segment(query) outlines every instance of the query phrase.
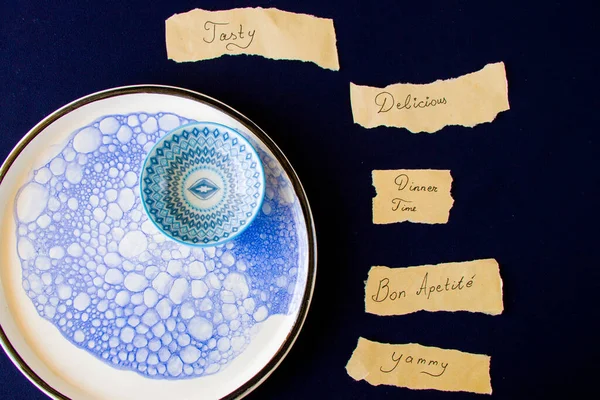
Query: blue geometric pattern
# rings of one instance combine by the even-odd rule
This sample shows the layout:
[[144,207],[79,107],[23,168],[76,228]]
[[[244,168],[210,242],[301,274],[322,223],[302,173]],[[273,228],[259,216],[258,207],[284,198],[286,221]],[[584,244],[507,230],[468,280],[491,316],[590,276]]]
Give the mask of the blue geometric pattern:
[[194,245],[214,245],[231,239],[243,231],[256,215],[262,203],[265,188],[263,167],[256,152],[243,136],[230,128],[218,124],[202,122],[179,128],[167,134],[151,151],[143,167],[141,183],[142,196],[146,210],[159,229],[175,240]]
[[192,185],[186,189],[192,193],[192,194],[198,197],[203,200],[206,200],[212,197],[212,196],[221,189],[213,182],[207,178],[202,178],[198,180]]

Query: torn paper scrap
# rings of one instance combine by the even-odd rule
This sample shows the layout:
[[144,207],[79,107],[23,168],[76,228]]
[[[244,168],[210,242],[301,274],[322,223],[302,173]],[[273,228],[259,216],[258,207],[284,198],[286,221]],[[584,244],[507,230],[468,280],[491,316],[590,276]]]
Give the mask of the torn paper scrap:
[[365,288],[365,312],[385,316],[407,314],[422,310],[429,311],[460,311],[479,312],[492,315],[500,315],[503,311],[503,285],[500,275],[498,262],[494,259],[479,260],[402,268],[392,268],[381,266],[373,266],[369,272]]
[[459,391],[486,394],[492,394],[490,371],[490,356],[469,353],[432,347],[428,347],[413,343],[407,344],[388,344],[371,341],[361,337],[346,367],[348,375],[356,380],[365,380],[375,386],[383,384],[414,389],[432,389],[455,392]]
[[263,56],[267,58],[276,59],[311,61],[324,68],[335,70],[339,70],[335,31],[332,19],[321,18],[310,15],[283,11],[273,8],[239,8],[230,10],[212,11],[196,9],[180,14],[175,14],[166,20],[166,42],[168,58],[180,62],[205,60],[220,57],[227,54],[233,55],[246,54]]
[[376,189],[377,195],[373,199],[373,224],[386,224],[405,221],[417,223],[440,224],[448,222],[450,209],[452,208],[454,201],[451,195],[452,178],[450,170],[412,170],[403,169],[399,170],[372,170],[373,185]]
[[436,81],[429,84],[395,84],[382,88],[355,85],[350,83],[351,104],[354,122],[368,128],[382,126],[405,128],[414,133],[421,132],[433,133],[448,125],[459,125],[470,127],[483,123],[493,121],[498,113],[509,109],[508,88],[504,63],[489,64],[479,71],[453,79]]

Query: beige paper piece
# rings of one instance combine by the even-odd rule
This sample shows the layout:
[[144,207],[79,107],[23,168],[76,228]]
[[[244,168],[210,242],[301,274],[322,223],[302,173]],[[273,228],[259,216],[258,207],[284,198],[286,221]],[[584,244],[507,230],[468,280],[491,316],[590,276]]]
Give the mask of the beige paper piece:
[[372,170],[373,185],[376,189],[377,195],[373,199],[373,224],[386,224],[405,221],[430,224],[447,223],[449,219],[449,212],[454,202],[450,192],[452,183],[452,178],[449,170]]
[[433,347],[428,347],[413,343],[407,344],[388,344],[371,341],[361,337],[346,367],[347,373],[355,380],[365,380],[375,386],[382,384],[415,389],[434,389],[444,391],[460,391],[487,394],[492,394],[491,380],[489,371],[491,358],[489,356],[467,353],[456,350],[450,350]]
[[459,125],[470,127],[483,123],[493,121],[498,113],[509,109],[507,82],[504,63],[489,64],[479,71],[462,76],[455,79],[441,80],[428,84],[395,84],[382,88],[363,86],[350,83],[351,102],[354,122],[368,128],[382,126],[405,128],[414,133],[421,132],[433,133],[448,125]]
[[503,285],[500,275],[498,262],[494,259],[483,259],[473,261],[420,266],[404,268],[390,268],[382,266],[375,266],[370,269],[365,288],[365,310],[369,313],[386,316],[393,315],[403,315],[422,310],[429,311],[461,311],[478,312],[494,315],[502,314],[503,308],[502,289]]
[[231,10],[211,11],[196,9],[180,14],[175,14],[166,20],[166,42],[168,58],[180,62],[205,60],[219,57],[227,54],[234,55],[243,54],[258,55],[273,59],[280,59],[310,61],[324,68],[335,70],[339,70],[335,31],[332,19],[321,18],[305,14],[299,14],[283,11],[273,8],[240,8]]

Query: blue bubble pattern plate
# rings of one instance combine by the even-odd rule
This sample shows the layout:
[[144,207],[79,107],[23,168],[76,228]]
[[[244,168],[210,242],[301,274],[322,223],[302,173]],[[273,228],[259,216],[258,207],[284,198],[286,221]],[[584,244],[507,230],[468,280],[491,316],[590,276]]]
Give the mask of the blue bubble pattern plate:
[[302,186],[284,155],[268,136],[250,120],[224,104],[196,92],[164,86],[137,86],[113,89],[87,96],[64,107],[41,121],[17,145],[0,169],[0,233],[0,343],[15,364],[39,389],[55,399],[169,400],[240,398],[262,383],[286,356],[299,333],[311,299],[316,269],[316,245],[311,214]]

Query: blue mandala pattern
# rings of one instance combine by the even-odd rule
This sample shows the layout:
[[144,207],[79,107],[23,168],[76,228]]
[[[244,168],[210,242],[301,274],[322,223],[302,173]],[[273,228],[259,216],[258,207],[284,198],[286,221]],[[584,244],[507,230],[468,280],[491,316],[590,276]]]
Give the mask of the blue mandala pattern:
[[[145,207],[151,219],[161,231],[175,240],[194,245],[215,245],[229,240],[243,231],[256,215],[262,203],[265,188],[263,168],[257,153],[244,137],[230,128],[215,123],[196,123],[173,131],[160,140],[150,153],[143,168],[141,183],[142,196]],[[195,197],[186,196],[187,191]],[[207,175],[214,177],[212,181]],[[218,196],[217,202],[212,200]]]
[[[41,317],[48,321],[73,345],[115,368],[135,372],[147,378],[171,380],[187,379],[219,373],[247,348],[264,321],[275,315],[294,315],[301,307],[307,276],[309,247],[302,208],[291,182],[278,161],[258,142],[251,142],[260,156],[266,179],[264,201],[255,219],[242,234],[223,244],[208,247],[192,246],[172,240],[158,230],[144,209],[139,187],[144,160],[166,133],[194,121],[171,113],[140,113],[107,115],[75,131],[56,155],[45,164],[34,170],[15,197],[16,248],[22,270],[22,288]],[[222,195],[227,186],[217,190],[207,181],[200,182],[192,177],[189,184],[199,193],[215,192],[209,200]],[[198,197],[188,191],[190,199]]]
[[198,180],[191,186],[186,189],[197,197],[203,200],[206,200],[210,198],[220,190],[222,189],[213,182],[207,178],[203,178]]

